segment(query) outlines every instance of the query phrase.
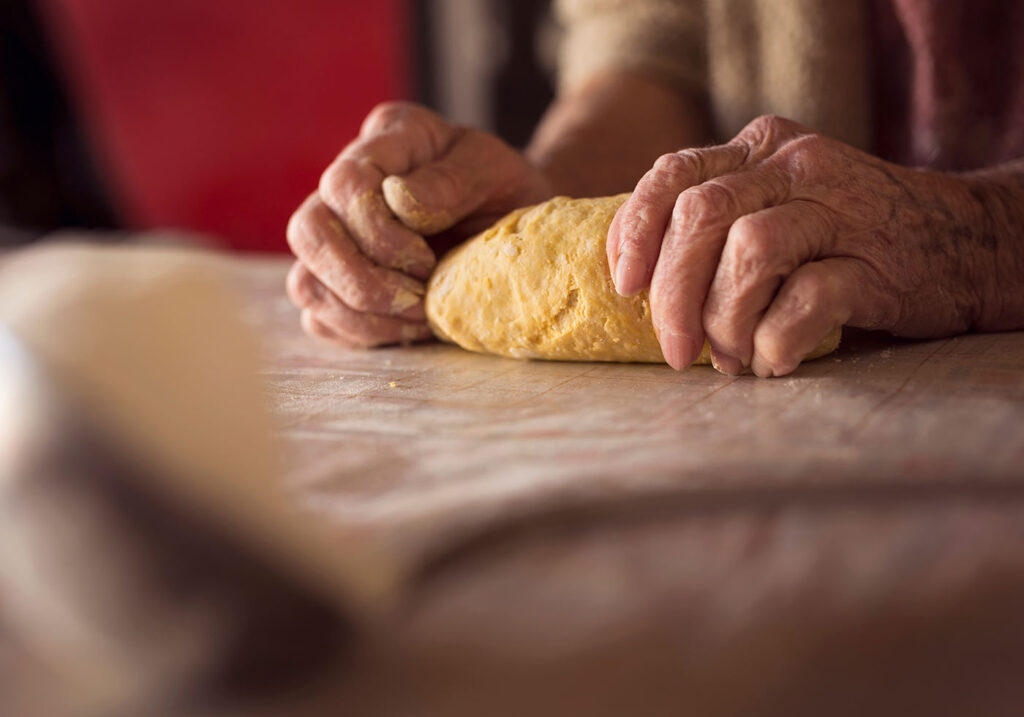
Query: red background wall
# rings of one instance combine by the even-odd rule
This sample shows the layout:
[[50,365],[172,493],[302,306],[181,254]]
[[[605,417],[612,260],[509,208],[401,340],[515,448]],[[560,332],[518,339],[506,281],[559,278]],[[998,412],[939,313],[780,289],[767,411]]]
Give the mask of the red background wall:
[[378,101],[408,96],[408,35],[404,2],[393,0],[44,0],[48,23],[75,98],[83,112],[124,221],[133,228],[179,227],[215,233],[229,246],[242,249],[285,250],[284,231],[289,214],[314,187],[323,168],[356,133],[363,116]]

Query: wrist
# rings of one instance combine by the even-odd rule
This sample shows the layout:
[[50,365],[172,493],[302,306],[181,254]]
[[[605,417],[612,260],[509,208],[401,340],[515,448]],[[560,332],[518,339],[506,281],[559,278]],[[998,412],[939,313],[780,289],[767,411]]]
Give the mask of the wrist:
[[[549,197],[558,195],[575,196],[587,196],[595,193],[593,183],[589,182],[585,172],[581,171],[587,162],[578,159],[586,153],[572,138],[562,137],[558,143],[541,147],[532,144],[525,152],[527,161],[534,167],[549,191]],[[607,193],[598,190],[597,194]]]
[[705,106],[698,100],[647,76],[625,71],[611,71],[593,77],[586,83],[553,102],[540,123],[526,151],[527,156],[550,180],[554,193],[579,197],[611,195],[630,191],[661,154],[706,143],[711,136]]
[[984,260],[979,262],[981,275],[975,277],[980,302],[972,324],[973,329],[984,331],[1012,330],[1024,328],[1024,228],[1024,184],[1019,176],[996,169],[960,175],[972,200],[971,242]]

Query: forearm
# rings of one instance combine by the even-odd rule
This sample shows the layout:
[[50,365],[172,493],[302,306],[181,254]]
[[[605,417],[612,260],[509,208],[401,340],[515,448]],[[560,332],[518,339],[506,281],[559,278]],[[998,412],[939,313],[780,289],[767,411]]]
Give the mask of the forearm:
[[986,259],[981,268],[985,275],[979,278],[981,303],[974,328],[984,331],[1011,330],[1024,328],[1024,159],[1018,159],[998,166],[963,174],[971,194],[980,208],[977,232],[977,241],[982,254]]
[[527,155],[548,177],[556,194],[575,196],[599,196],[631,191],[638,180],[661,154],[708,143],[711,135],[707,108],[697,101],[656,80],[635,73],[617,72],[598,76],[570,95],[556,100],[543,118],[527,151]]

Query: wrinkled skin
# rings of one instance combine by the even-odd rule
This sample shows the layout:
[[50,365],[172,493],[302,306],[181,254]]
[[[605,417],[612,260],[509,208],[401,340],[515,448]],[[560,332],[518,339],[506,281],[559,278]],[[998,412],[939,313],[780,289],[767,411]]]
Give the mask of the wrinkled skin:
[[[830,330],[842,325],[885,330],[908,338],[950,335],[972,329],[995,330],[1024,326],[1024,246],[1017,227],[1024,202],[1024,182],[1012,172],[1004,182],[893,165],[779,117],[757,118],[728,144],[680,151],[660,156],[616,215],[607,239],[608,263],[618,290],[627,296],[649,287],[652,315],[665,357],[677,370],[690,365],[707,337],[716,368],[732,375],[748,368],[761,377],[787,375]],[[343,345],[365,347],[430,338],[422,301],[424,283],[441,252],[514,208],[550,198],[553,183],[523,155],[490,134],[451,125],[429,110],[409,103],[379,105],[367,118],[359,135],[324,172],[318,190],[296,211],[288,227],[288,242],[298,258],[286,282],[290,297],[302,310],[302,323],[307,332]]]
[[423,309],[424,283],[436,262],[437,254],[455,240],[467,237],[514,208],[544,200],[552,194],[547,179],[520,154],[493,135],[452,125],[424,107],[405,103],[390,103],[377,106],[364,121],[359,137],[347,146],[323,174],[318,189],[293,214],[287,230],[288,243],[297,257],[286,284],[291,300],[302,309],[301,322],[308,333],[349,347],[361,347],[410,342],[431,337]]
[[718,370],[734,374],[749,366],[759,377],[788,374],[829,331],[841,325],[887,330],[900,336],[923,337],[956,334],[977,326],[984,296],[996,274],[997,242],[970,182],[958,176],[895,166],[781,118],[763,117],[752,122],[729,144],[663,155],[615,216],[607,246],[609,264],[619,292],[628,296],[649,286],[654,324],[668,362],[677,369],[691,364],[707,337]]

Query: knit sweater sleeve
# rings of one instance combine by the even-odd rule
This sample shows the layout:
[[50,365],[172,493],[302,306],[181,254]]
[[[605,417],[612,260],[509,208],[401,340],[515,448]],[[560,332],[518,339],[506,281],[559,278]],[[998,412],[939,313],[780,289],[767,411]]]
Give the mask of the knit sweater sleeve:
[[556,0],[556,14],[563,31],[559,55],[559,90],[565,92],[577,87],[595,74],[609,70],[629,70],[658,76],[682,90],[703,95],[707,90],[704,1],[700,0]]

